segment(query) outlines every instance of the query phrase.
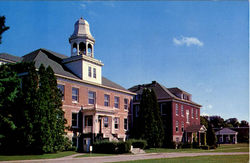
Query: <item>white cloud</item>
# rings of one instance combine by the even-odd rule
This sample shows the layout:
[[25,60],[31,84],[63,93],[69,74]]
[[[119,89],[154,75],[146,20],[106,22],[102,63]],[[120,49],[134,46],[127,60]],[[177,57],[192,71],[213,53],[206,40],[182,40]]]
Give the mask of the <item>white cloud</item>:
[[85,9],[86,8],[86,4],[83,3],[79,5],[81,6],[81,7]]
[[209,104],[205,106],[204,109],[205,110],[209,110],[213,108],[213,105]]
[[176,45],[181,45],[192,46],[190,45],[202,46],[204,45],[203,42],[201,42],[198,38],[194,37],[184,37],[182,36],[178,39],[174,37],[173,39],[173,43]]
[[202,115],[200,116],[209,116],[209,114],[204,112],[200,114]]

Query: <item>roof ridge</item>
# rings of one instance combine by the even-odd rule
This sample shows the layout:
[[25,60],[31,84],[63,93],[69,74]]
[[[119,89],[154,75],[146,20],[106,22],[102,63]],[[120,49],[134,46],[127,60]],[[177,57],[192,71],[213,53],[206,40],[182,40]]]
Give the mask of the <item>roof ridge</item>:
[[177,97],[169,91],[168,88],[167,88],[159,83],[157,82],[155,83],[159,84],[160,87],[167,93],[172,97],[175,98]]

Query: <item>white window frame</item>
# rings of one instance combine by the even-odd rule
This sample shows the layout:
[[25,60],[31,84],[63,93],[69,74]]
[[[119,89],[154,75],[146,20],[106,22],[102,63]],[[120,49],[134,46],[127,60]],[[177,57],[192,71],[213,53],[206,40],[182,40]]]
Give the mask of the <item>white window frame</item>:
[[[124,106],[124,110],[128,110],[128,105],[129,101],[128,103],[129,100],[126,98],[124,98]],[[127,102],[126,104],[125,102],[126,100]]]
[[[72,86],[72,101],[73,103],[77,103],[79,100],[79,88],[73,87]],[[73,94],[73,89],[77,90],[77,94],[75,94],[77,95]],[[73,100],[73,96],[76,96],[77,97],[76,101],[74,98]]]
[[194,117],[194,110],[195,109],[191,108],[191,114],[192,120]]
[[[61,91],[63,96],[61,97],[63,102],[65,99],[65,85],[61,84],[57,84],[57,88]],[[60,89],[62,88],[63,90]],[[62,87],[60,87],[61,85]],[[22,81],[22,80],[21,79],[21,81]]]
[[[104,94],[104,106],[106,106],[106,107],[110,106],[110,95],[106,94]],[[108,98],[106,101],[105,97],[109,97]],[[108,105],[106,105],[107,102]]]
[[176,130],[175,130],[177,134],[179,131],[179,123],[180,122],[176,121]]
[[[119,109],[120,101],[120,97],[116,96],[114,98],[114,107],[118,109]],[[115,100],[118,99],[118,101]],[[117,108],[116,106],[117,103]]]
[[186,111],[186,123],[190,123],[189,110],[188,108]]
[[177,117],[179,115],[179,111],[178,104],[175,105],[175,111]]
[[96,68],[93,68],[93,78],[96,78]]
[[[107,128],[109,127],[109,118],[108,117],[104,117],[103,120],[104,127]],[[108,126],[105,126],[106,125]]]
[[[78,113],[74,112],[72,112],[71,115],[71,127],[74,128],[78,128]],[[76,114],[76,126],[73,126],[72,119],[73,121],[73,114]]]
[[88,77],[92,77],[92,71],[90,66],[88,66]]
[[181,116],[184,117],[184,107],[185,106],[181,105]]
[[181,131],[184,132],[184,122],[182,120],[181,125]]
[[[120,118],[116,117],[114,119],[114,129],[117,130],[119,129],[119,119]],[[116,127],[117,124],[117,129]]]
[[[124,129],[126,131],[128,130],[128,119],[127,118],[124,118]],[[126,122],[126,126],[125,126],[125,120],[127,120],[127,122]],[[127,127],[125,128],[125,127]]]
[[[88,91],[88,104],[91,104],[92,105],[96,103],[96,92],[92,91]],[[90,99],[90,94],[93,93],[93,98],[91,97]],[[93,100],[93,103],[90,103],[90,100]]]

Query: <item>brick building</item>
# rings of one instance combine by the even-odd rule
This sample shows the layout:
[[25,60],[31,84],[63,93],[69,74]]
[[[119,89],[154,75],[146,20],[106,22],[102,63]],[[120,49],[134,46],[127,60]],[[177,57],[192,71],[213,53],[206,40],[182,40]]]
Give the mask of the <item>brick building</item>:
[[133,123],[136,123],[140,107],[139,106],[140,102],[139,101],[144,88],[152,89],[156,94],[164,127],[166,142],[174,141],[178,142],[182,141],[183,142],[193,142],[195,135],[199,144],[204,144],[206,128],[202,125],[200,125],[200,107],[202,106],[192,101],[192,95],[178,88],[167,88],[154,80],[152,83],[133,86],[129,90],[137,94],[134,98],[133,105],[133,110],[131,116],[132,121],[130,126],[133,126]]
[[37,69],[42,63],[45,67],[49,66],[53,69],[57,78],[58,87],[64,95],[62,99],[63,103],[62,109],[64,110],[67,122],[66,126],[68,126],[67,135],[80,150],[89,151],[89,146],[95,139],[120,140],[125,140],[127,136],[128,124],[128,117],[131,107],[131,103],[134,93],[131,92],[119,85],[102,76],[102,67],[104,64],[100,61],[94,58],[94,48],[95,40],[93,36],[91,35],[88,22],[81,18],[75,23],[73,34],[69,37],[69,42],[71,46],[71,55],[70,57],[44,49],[39,49],[21,57],[17,57],[4,53],[0,53],[0,59],[1,63],[30,62],[34,62]]

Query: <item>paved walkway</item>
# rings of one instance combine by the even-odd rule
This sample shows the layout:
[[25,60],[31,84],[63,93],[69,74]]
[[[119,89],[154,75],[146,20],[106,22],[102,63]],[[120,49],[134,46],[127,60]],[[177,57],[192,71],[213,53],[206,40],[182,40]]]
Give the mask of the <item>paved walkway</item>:
[[129,161],[133,160],[152,159],[165,158],[184,157],[200,156],[211,155],[233,155],[250,154],[247,152],[240,152],[214,153],[183,153],[177,152],[179,153],[152,153],[133,155],[120,155],[110,156],[90,157],[75,158],[73,157],[80,154],[78,154],[61,158],[53,159],[43,159],[37,160],[9,161],[4,161],[7,163],[13,162],[14,163],[18,162],[19,163],[30,163],[32,162],[37,163],[41,162],[42,163],[97,163],[110,162]]

